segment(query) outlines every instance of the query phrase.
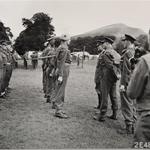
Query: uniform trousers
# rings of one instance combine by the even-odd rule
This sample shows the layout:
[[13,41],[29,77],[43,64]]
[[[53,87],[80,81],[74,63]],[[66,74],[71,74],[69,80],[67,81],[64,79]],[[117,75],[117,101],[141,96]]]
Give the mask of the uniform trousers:
[[135,123],[136,119],[136,110],[134,106],[134,100],[130,99],[127,95],[126,91],[124,92],[120,92],[121,100],[121,106],[122,114],[124,118],[126,126],[127,125],[131,125]]
[[101,116],[105,117],[107,111],[108,103],[108,96],[110,96],[110,98],[112,106],[111,106],[113,111],[117,111],[118,109],[118,103],[116,93],[116,82],[113,76],[112,75],[111,69],[104,68],[103,70],[103,74],[102,78],[100,82],[101,94],[101,99],[100,112]]
[[65,65],[63,69],[63,80],[61,84],[60,85],[56,79],[55,84],[55,85],[52,95],[52,102],[55,104],[56,112],[62,110],[63,104],[64,104],[65,92],[67,81],[69,76],[70,64],[66,63],[65,64]]

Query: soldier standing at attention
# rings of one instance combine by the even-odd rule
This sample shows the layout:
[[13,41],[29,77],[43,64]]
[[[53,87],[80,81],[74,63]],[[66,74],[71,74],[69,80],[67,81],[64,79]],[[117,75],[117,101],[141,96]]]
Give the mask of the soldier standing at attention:
[[34,51],[31,56],[31,61],[33,69],[36,69],[38,65],[38,52]]
[[134,107],[133,100],[132,100],[128,97],[126,92],[127,88],[131,75],[132,71],[133,71],[132,68],[134,68],[130,60],[134,57],[135,51],[134,41],[136,40],[136,39],[129,35],[125,34],[125,37],[121,40],[124,41],[124,47],[127,49],[123,50],[123,51],[121,68],[121,75],[120,88],[121,104],[121,108],[122,112],[125,122],[126,128],[123,130],[118,131],[122,134],[133,134],[134,132],[134,124],[136,116],[135,118],[134,113]]
[[110,118],[115,120],[117,119],[117,115],[118,105],[116,94],[116,83],[118,79],[117,73],[116,73],[118,69],[117,69],[120,62],[120,55],[113,49],[112,45],[114,41],[110,38],[106,37],[104,39],[103,48],[106,50],[102,53],[101,58],[101,64],[100,62],[101,68],[101,74],[100,85],[101,97],[100,112],[98,116],[94,116],[94,120],[95,119],[99,121],[105,121],[107,111],[108,103],[108,95],[110,95],[110,99],[112,104],[112,108],[113,112]]
[[46,77],[46,92],[47,102],[51,103],[52,92],[54,91],[55,84],[56,78],[55,73],[57,66],[57,52],[56,50],[60,44],[60,39],[56,38],[52,40],[51,43],[51,49],[48,53],[47,56],[49,56],[49,58],[47,58],[47,62]]
[[54,92],[52,98],[52,102],[53,106],[51,107],[55,108],[55,117],[57,117],[67,119],[68,117],[64,111],[63,110],[62,111],[65,97],[65,90],[67,82],[69,75],[71,61],[71,57],[70,52],[68,49],[68,45],[70,38],[66,35],[62,35],[60,38],[61,42],[59,47],[56,49],[57,53],[57,66],[55,74],[57,77],[55,84],[55,87]]
[[[42,59],[43,61],[42,67],[43,73],[43,77],[42,81],[43,85],[43,91],[45,95],[44,97],[47,98],[46,91],[47,81],[46,70],[48,66],[48,58],[44,58]],[[51,48],[52,48],[50,43],[52,39],[52,42],[54,37],[52,37],[47,40],[49,42],[44,43],[46,47],[43,51],[42,56],[42,57],[46,57],[51,50]],[[48,100],[47,102],[49,102]]]
[[[150,148],[149,141],[150,143],[150,54],[148,54],[143,56],[142,56],[133,73],[127,89],[127,95],[132,99],[136,99],[137,105],[137,109],[138,119],[135,132],[134,139],[134,148]],[[141,144],[141,145],[138,144],[142,143]],[[140,147],[141,146],[143,147]]]

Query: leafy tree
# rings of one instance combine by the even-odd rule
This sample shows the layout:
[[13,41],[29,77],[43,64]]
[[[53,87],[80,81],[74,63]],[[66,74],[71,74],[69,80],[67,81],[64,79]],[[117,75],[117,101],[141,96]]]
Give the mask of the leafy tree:
[[3,22],[0,21],[0,41],[4,40],[9,41],[10,41],[10,40],[13,36],[13,35],[10,28],[9,27],[5,27],[3,23]]
[[39,51],[44,49],[44,44],[48,38],[50,38],[54,31],[54,26],[51,24],[52,20],[53,19],[46,14],[41,12],[39,13],[34,14],[32,18],[30,19],[23,18],[22,20],[22,24],[25,28],[26,29],[22,31],[15,41],[14,47],[16,51],[17,51],[19,55],[23,55],[28,51]]

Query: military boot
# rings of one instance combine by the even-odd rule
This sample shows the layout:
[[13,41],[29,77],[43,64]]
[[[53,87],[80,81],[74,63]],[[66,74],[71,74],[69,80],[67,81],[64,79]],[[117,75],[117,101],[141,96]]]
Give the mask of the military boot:
[[117,111],[115,110],[113,110],[113,114],[110,116],[107,117],[114,120],[117,120]]
[[94,116],[93,119],[101,122],[104,122],[106,118],[105,115],[104,115],[100,113],[99,114]]
[[126,125],[126,128],[122,129],[123,130],[118,130],[118,133],[121,134],[125,134],[129,135],[134,134],[134,127],[131,123],[130,125]]

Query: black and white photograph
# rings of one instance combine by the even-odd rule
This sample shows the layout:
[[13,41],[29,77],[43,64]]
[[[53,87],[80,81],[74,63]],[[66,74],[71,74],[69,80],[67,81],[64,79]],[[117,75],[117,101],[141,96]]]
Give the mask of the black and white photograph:
[[0,0],[0,149],[109,149],[150,149],[150,0],[46,0]]

